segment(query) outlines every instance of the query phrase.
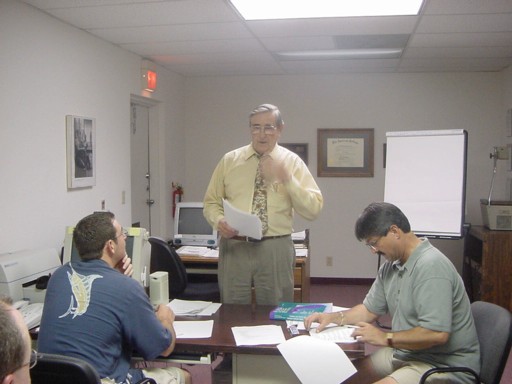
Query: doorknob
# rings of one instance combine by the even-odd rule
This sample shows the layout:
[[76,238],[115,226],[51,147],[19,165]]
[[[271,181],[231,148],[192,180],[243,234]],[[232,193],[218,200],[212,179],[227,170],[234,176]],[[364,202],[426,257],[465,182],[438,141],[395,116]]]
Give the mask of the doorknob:
[[151,206],[152,205],[156,202],[155,201],[154,199],[147,199],[146,201],[147,205]]

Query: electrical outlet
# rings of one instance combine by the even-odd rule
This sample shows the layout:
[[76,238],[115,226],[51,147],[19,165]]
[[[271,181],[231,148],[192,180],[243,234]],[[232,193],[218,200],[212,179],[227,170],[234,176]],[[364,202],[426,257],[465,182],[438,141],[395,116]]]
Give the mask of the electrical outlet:
[[326,264],[328,267],[332,267],[333,265],[333,258],[329,256],[326,259]]
[[497,159],[502,160],[508,160],[509,158],[509,151],[507,146],[499,146],[501,147],[496,147],[496,153]]

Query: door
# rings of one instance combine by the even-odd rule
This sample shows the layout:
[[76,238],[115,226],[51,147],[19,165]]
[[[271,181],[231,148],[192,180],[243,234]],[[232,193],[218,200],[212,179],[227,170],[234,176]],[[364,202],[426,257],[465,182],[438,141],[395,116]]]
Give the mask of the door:
[[154,202],[151,193],[150,147],[149,144],[149,107],[135,103],[131,103],[131,191],[132,197],[131,201],[132,223],[146,229],[151,233],[151,209]]

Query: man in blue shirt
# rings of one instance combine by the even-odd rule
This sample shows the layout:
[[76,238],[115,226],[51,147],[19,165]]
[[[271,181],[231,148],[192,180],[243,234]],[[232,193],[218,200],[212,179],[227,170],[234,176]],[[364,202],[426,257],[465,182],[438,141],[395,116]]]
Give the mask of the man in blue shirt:
[[155,312],[142,286],[130,276],[132,272],[131,260],[127,257],[125,247],[126,233],[111,212],[98,212],[81,219],[73,232],[73,240],[81,259],[79,262],[70,262],[64,265],[53,274],[48,284],[38,341],[38,348],[40,352],[63,354],[80,358],[92,364],[98,372],[101,378],[107,382],[128,384],[135,383],[145,377],[155,378],[158,383],[190,384],[190,374],[180,369],[172,367],[158,369],[130,369],[130,363],[133,349],[137,351],[144,359],[151,360],[160,355],[167,356],[173,351],[176,337],[173,325],[175,315],[167,306],[161,305]]

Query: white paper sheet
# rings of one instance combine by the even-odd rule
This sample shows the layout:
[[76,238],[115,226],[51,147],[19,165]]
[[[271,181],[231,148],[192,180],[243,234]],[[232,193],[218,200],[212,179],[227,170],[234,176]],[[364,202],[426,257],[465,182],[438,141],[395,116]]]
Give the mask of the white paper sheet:
[[298,377],[302,384],[317,384],[320,382],[323,384],[339,384],[354,374],[356,370],[354,366],[343,350],[336,344],[332,342],[317,339],[304,335],[292,338],[277,346],[282,355],[285,359],[290,367]]
[[246,345],[269,345],[282,343],[285,341],[285,337],[281,327],[276,325],[263,325],[259,326],[252,326],[232,327],[232,330],[237,346]]
[[322,332],[317,332],[316,327],[311,329],[309,333],[312,337],[323,340],[331,341],[337,343],[354,343],[358,340],[351,336],[355,328],[358,328],[354,326],[341,326],[335,325],[326,327]]
[[173,325],[175,330],[177,339],[190,338],[210,338],[212,335],[214,320],[207,320],[205,321],[174,321]]
[[221,303],[214,303],[206,301],[193,301],[187,300],[173,299],[168,305],[173,311],[176,315],[191,316],[209,316],[215,313],[221,305]]
[[230,226],[238,231],[240,236],[247,236],[251,237],[255,239],[261,239],[262,235],[262,227],[261,220],[256,215],[247,213],[240,210],[231,205],[228,201],[224,199],[223,201],[224,213],[225,218],[227,222]]

